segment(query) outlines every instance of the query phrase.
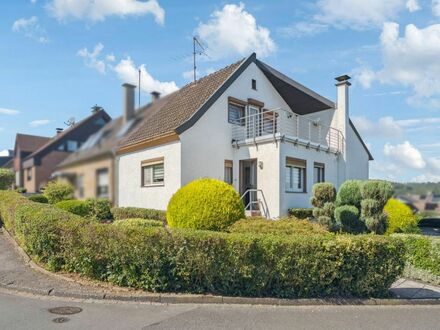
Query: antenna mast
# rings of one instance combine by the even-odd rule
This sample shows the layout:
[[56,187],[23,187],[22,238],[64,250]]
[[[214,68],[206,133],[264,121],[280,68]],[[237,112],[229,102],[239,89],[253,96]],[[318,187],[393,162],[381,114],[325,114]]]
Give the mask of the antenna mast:
[[[193,36],[193,68],[194,84],[197,80],[196,69],[197,69],[196,60],[196,56],[198,55],[202,55],[202,54],[207,56],[207,54],[205,52],[205,48],[202,44],[197,36]],[[198,47],[199,49],[199,50],[197,49]]]
[[141,71],[142,70],[138,69],[138,76],[139,80],[138,91],[138,108],[140,108],[141,94]]

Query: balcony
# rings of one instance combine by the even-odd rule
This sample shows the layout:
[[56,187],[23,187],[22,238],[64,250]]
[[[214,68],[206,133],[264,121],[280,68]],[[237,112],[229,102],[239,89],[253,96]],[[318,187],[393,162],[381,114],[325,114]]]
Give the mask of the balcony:
[[247,115],[237,120],[233,123],[232,132],[232,142],[233,146],[238,148],[247,145],[252,145],[274,141],[282,141],[302,145],[309,148],[331,152],[336,154],[343,153],[345,141],[343,135],[338,129],[323,125],[317,121],[313,121],[307,118],[282,109],[268,110],[261,112],[257,109],[251,108],[247,108]]

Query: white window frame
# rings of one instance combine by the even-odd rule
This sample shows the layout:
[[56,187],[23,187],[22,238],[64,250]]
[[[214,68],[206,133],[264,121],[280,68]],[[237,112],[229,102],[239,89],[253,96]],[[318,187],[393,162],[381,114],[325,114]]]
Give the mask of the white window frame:
[[[141,162],[141,187],[157,187],[164,186],[165,184],[165,171],[164,160],[163,158],[159,158],[157,159],[149,160]],[[160,171],[161,167],[162,168],[162,172],[161,181],[158,181],[154,182],[155,171]],[[146,183],[145,176],[146,178],[146,173],[150,178],[149,183]]]
[[[285,191],[291,193],[307,193],[307,188],[306,165],[294,164],[289,164],[286,159],[285,176]],[[294,176],[297,175],[298,179],[295,183]],[[303,162],[307,163],[303,160],[298,160],[298,163]]]
[[231,185],[233,184],[233,162],[230,160],[225,160],[224,167],[224,182],[225,182]]
[[314,183],[320,183],[325,182],[325,164],[321,163],[314,163]]

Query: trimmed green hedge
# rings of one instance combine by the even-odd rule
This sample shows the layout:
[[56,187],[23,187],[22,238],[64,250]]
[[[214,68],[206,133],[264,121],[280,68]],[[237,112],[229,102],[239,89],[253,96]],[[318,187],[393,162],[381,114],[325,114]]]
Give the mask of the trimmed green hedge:
[[48,201],[47,197],[41,194],[36,194],[32,195],[29,195],[28,198],[31,201],[41,203],[47,204],[48,202]]
[[8,169],[2,168],[0,168],[0,190],[5,190],[10,188],[14,182],[15,178],[15,176],[14,172]]
[[120,220],[132,218],[139,218],[146,219],[159,220],[166,223],[166,212],[164,211],[151,209],[132,207],[115,207],[110,210],[115,220]]
[[313,209],[311,208],[292,208],[288,210],[289,215],[298,219],[303,220],[308,219],[313,217]]
[[90,216],[91,210],[90,206],[85,201],[77,200],[64,200],[66,201],[61,201],[55,204],[56,207],[69,212],[83,217],[87,217]]
[[0,216],[8,230],[12,232],[29,254],[50,269],[74,272],[119,285],[154,291],[205,293],[229,295],[293,298],[298,297],[351,296],[383,296],[401,273],[404,265],[402,241],[391,237],[328,235],[260,235],[214,232],[177,229],[169,231],[161,227],[143,228],[128,228],[91,222],[47,204],[34,203],[13,192],[0,192]]
[[129,228],[133,228],[152,227],[163,227],[163,222],[158,220],[147,219],[137,218],[133,218],[129,219],[117,220],[113,222],[113,225],[117,226],[121,226]]

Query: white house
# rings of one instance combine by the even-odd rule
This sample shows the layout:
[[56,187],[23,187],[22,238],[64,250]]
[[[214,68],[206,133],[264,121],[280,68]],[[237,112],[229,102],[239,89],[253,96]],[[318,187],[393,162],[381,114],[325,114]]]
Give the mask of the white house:
[[[248,210],[257,210],[268,217],[275,218],[286,214],[290,207],[310,207],[309,201],[313,184],[322,181],[332,182],[337,187],[347,179],[367,179],[369,175],[369,160],[373,159],[349,117],[349,76],[337,77],[337,103],[333,102],[305,87],[257,59],[253,53],[251,56],[187,85],[167,96],[154,98],[148,114],[137,128],[122,141],[117,156],[117,202],[119,206],[133,206],[166,210],[169,199],[182,186],[197,178],[210,177],[229,182],[242,195]],[[126,88],[126,107],[133,107],[133,89]]]

